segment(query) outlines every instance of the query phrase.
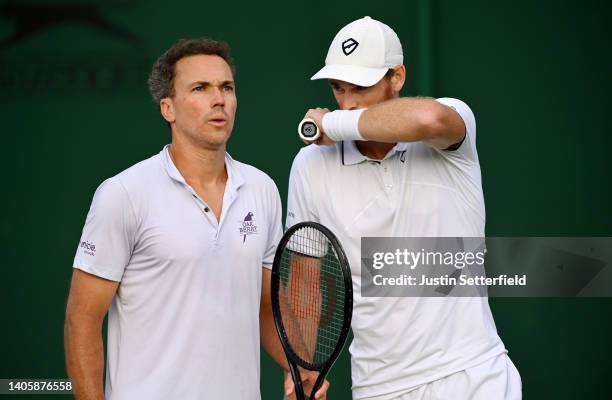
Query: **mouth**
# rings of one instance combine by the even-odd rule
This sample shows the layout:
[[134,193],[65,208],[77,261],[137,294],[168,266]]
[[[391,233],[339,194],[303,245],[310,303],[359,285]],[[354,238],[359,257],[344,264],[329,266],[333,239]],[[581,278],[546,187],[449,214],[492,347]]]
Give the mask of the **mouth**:
[[227,124],[227,120],[226,118],[222,116],[218,116],[218,117],[209,118],[208,123],[215,126],[220,126],[218,127],[224,126]]

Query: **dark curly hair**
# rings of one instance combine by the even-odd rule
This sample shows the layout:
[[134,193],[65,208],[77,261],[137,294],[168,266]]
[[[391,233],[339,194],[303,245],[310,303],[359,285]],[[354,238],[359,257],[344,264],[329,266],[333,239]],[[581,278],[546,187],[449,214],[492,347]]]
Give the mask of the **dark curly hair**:
[[148,80],[149,91],[155,104],[159,105],[160,101],[164,98],[174,96],[174,90],[175,68],[176,63],[184,57],[203,54],[208,55],[217,55],[226,61],[230,67],[232,74],[235,74],[235,66],[230,55],[230,47],[225,41],[218,41],[208,38],[196,38],[192,39],[182,39],[178,41],[159,57],[153,65],[151,73]]

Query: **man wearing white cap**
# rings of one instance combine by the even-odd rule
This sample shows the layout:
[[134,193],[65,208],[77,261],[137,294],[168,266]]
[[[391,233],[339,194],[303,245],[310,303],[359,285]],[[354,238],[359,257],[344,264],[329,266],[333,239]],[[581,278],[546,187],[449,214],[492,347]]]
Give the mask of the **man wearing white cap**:
[[360,264],[360,241],[362,237],[485,237],[485,212],[476,142],[476,126],[473,113],[465,103],[457,99],[399,98],[406,74],[401,44],[393,29],[367,16],[343,27],[331,43],[324,67],[312,79],[328,79],[339,107],[338,111],[316,108],[305,113],[320,127],[322,134],[314,146],[304,147],[294,159],[289,185],[287,226],[306,220],[315,220],[327,226],[338,235],[351,264],[355,297],[352,327],[355,336],[351,346],[353,398],[373,400],[440,399],[465,400],[521,399],[521,379],[496,331],[487,299],[478,297],[417,298],[411,297],[361,297]]

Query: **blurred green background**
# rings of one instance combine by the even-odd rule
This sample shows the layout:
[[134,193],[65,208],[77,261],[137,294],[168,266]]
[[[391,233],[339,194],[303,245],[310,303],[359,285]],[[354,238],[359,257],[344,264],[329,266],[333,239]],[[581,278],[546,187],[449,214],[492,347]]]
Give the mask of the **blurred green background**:
[[[610,213],[612,136],[607,124],[612,88],[610,2],[593,0],[543,1],[516,0],[511,2],[430,0],[328,2],[324,1],[293,2],[117,0],[111,1],[50,0],[46,1],[0,1],[0,89],[3,145],[0,169],[2,184],[0,234],[2,246],[0,378],[65,378],[63,359],[63,316],[73,257],[94,190],[104,179],[157,152],[169,141],[169,132],[147,94],[146,80],[152,62],[179,37],[209,36],[230,42],[237,65],[238,115],[228,151],[238,160],[253,164],[274,178],[285,201],[290,163],[300,147],[295,127],[307,108],[318,106],[334,107],[332,94],[325,82],[310,82],[308,78],[323,64],[329,43],[340,27],[367,14],[394,27],[403,43],[408,76],[404,94],[461,98],[469,104],[477,116],[479,150],[487,210],[487,236],[612,236],[612,219]],[[525,399],[612,399],[609,339],[612,335],[612,299],[505,299],[490,299],[499,332],[521,374]],[[329,399],[350,399],[349,359],[346,350],[332,372]],[[279,399],[282,384],[279,369],[266,356],[262,356],[262,398]]]

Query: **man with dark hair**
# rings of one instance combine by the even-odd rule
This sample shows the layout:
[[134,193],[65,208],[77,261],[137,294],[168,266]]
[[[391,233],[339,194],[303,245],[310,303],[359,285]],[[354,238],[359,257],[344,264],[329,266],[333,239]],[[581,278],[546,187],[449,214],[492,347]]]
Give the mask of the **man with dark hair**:
[[167,97],[173,97],[175,93],[174,83],[176,63],[181,59],[193,55],[205,54],[208,55],[215,55],[223,59],[228,65],[231,71],[232,75],[235,75],[235,66],[231,57],[229,45],[225,42],[217,41],[205,38],[199,39],[186,39],[180,40],[163,54],[154,64],[148,82],[149,86],[149,90],[155,104],[159,105],[162,100]]
[[[151,95],[171,129],[172,141],[159,153],[104,181],[95,193],[73,264],[74,269],[66,313],[65,338],[67,368],[77,399],[148,399],[259,399],[260,334],[262,344],[282,366],[286,363],[275,332],[270,303],[270,270],[276,246],[281,236],[281,204],[276,185],[265,173],[234,160],[226,152],[226,144],[232,131],[237,104],[232,64],[228,44],[207,39],[180,40],[156,61],[149,80]],[[103,391],[103,345],[100,326],[108,309],[108,329],[106,387]],[[318,394],[322,399],[327,385]]]
[[294,160],[291,172],[287,210],[287,226],[306,220],[320,222],[335,232],[346,251],[352,271],[355,297],[352,324],[354,338],[350,348],[352,367],[352,397],[361,400],[517,400],[521,398],[521,379],[497,333],[487,299],[483,297],[368,297],[362,293],[361,267],[361,237],[485,237],[485,211],[476,141],[476,124],[474,116],[467,104],[454,98],[401,98],[400,93],[406,78],[402,47],[399,38],[389,26],[368,16],[350,23],[340,30],[332,42],[323,68],[311,78],[328,80],[339,109],[334,111],[320,108],[308,110],[305,116],[314,120],[323,133],[317,144],[304,147]]

